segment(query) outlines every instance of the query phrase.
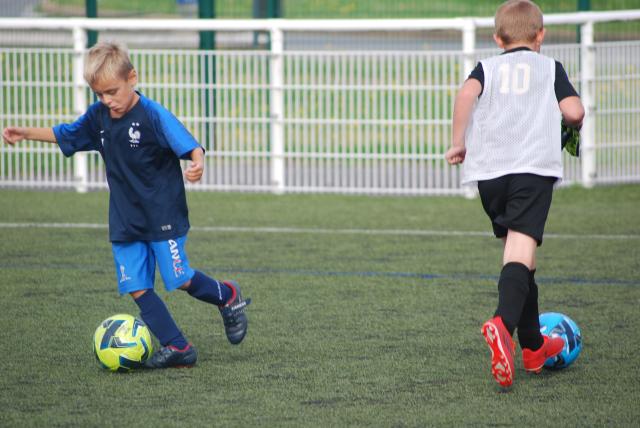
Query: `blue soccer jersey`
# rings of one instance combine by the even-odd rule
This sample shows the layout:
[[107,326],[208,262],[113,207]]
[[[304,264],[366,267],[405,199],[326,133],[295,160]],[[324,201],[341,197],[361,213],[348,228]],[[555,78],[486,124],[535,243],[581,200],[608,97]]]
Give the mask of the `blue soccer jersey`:
[[179,159],[189,159],[192,150],[201,147],[178,119],[160,104],[140,95],[139,100],[131,110],[119,119],[111,118],[107,107],[100,102],[93,103],[84,115],[73,123],[57,125],[53,129],[58,145],[66,157],[80,151],[99,151],[105,163],[107,181],[110,189],[109,214],[109,237],[112,242],[131,241],[158,241],[176,238],[185,235],[189,228],[188,213],[182,172]]

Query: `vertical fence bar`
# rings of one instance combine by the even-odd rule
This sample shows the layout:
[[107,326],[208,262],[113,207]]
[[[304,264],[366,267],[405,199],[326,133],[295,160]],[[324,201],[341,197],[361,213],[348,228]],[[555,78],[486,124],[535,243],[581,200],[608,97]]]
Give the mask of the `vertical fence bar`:
[[274,193],[279,194],[284,192],[285,183],[284,176],[284,151],[283,114],[283,86],[284,82],[283,69],[283,31],[274,25],[270,30],[271,42],[270,69],[270,146],[271,152],[271,185]]
[[[73,27],[74,50],[73,63],[73,89],[74,95],[73,100],[73,110],[76,117],[81,115],[87,110],[87,103],[83,78],[84,60],[84,52],[87,41],[87,34],[85,29],[78,27]],[[88,162],[86,153],[82,152],[75,155],[74,164],[74,174],[75,188],[78,193],[85,193],[88,189]]]
[[[462,33],[463,53],[463,73],[460,82],[464,82],[464,81],[474,68],[474,56],[476,48],[476,26],[474,21],[470,19],[467,19],[464,24]],[[464,196],[467,198],[474,198],[477,194],[476,188],[469,186],[464,186]],[[455,105],[452,99],[451,106]],[[447,190],[454,190],[450,188]]]
[[476,46],[476,25],[472,19],[467,19],[464,24],[462,32],[463,58],[463,66],[461,79],[461,83],[470,74],[474,67],[474,57]]
[[595,92],[595,52],[593,26],[593,22],[588,22],[581,25],[581,83],[582,99],[585,109],[585,116],[581,133],[581,151],[580,155],[582,160],[582,183],[584,187],[589,188],[593,187],[597,178],[595,136],[596,107]]

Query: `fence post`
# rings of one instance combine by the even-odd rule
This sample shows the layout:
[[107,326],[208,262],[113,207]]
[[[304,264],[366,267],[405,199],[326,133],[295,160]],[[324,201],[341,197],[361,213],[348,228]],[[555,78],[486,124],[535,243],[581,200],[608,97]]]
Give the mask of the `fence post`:
[[[217,95],[215,87],[210,89],[211,85],[215,85],[217,81],[217,76],[216,72],[217,66],[217,56],[214,52],[209,59],[207,52],[199,56],[200,60],[201,80],[204,84],[203,97],[203,102],[204,114],[206,119],[203,123],[203,133],[200,138],[205,148],[214,151],[216,142],[215,139],[217,123],[214,121],[217,114]],[[213,31],[199,31],[199,49],[202,51],[212,51],[216,49],[216,33]],[[214,19],[216,10],[215,5],[215,0],[198,0],[198,19]],[[187,4],[188,0],[181,0],[183,4]]]
[[[97,0],[85,0],[86,17],[91,18],[97,18],[98,14]],[[94,30],[87,31],[87,36],[88,42],[87,46],[90,47],[94,46],[97,42],[98,36],[98,32]]]
[[593,187],[597,177],[596,158],[595,135],[596,108],[595,97],[595,52],[593,28],[593,22],[588,22],[581,25],[581,93],[583,104],[585,108],[585,116],[581,132],[581,148],[580,155],[582,160],[581,164],[582,170],[582,185],[587,188]]
[[[463,66],[461,80],[463,83],[474,68],[475,64],[474,57],[476,46],[476,27],[475,22],[471,19],[466,19],[462,32],[463,56]],[[477,188],[473,186],[463,186],[464,196],[468,199],[474,199],[477,195]],[[453,107],[453,102],[451,104]]]
[[[73,27],[74,50],[73,61],[73,107],[74,113],[77,117],[85,113],[87,106],[87,101],[83,76],[84,62],[84,54],[87,42],[87,35],[86,30],[80,27]],[[88,189],[88,169],[87,154],[82,151],[74,155],[74,179],[76,192],[85,193]]]
[[463,52],[464,60],[462,74],[462,81],[464,81],[471,72],[475,66],[474,59],[476,40],[476,25],[472,19],[466,19],[463,27],[462,36]]
[[277,194],[283,193],[285,185],[284,174],[284,154],[283,109],[284,105],[283,100],[283,84],[284,80],[283,71],[283,34],[282,29],[274,25],[270,30],[271,53],[270,58],[270,136],[271,162],[271,181],[272,191]]

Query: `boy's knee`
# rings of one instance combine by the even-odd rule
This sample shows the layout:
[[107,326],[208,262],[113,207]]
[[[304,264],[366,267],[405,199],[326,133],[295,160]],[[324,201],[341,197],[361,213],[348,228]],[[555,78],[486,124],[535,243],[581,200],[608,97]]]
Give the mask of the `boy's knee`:
[[503,265],[512,262],[524,264],[526,266],[531,270],[535,268],[535,254],[537,246],[537,241],[532,237],[523,233],[514,231],[510,229],[504,246]]
[[128,293],[132,296],[133,299],[137,299],[141,297],[147,291],[146,289],[144,290],[139,290]]

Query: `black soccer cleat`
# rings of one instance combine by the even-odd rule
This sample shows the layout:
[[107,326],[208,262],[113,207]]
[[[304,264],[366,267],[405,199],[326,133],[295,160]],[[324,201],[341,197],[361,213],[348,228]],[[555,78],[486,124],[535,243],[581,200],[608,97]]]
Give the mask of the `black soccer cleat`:
[[145,367],[154,369],[163,368],[178,368],[191,367],[195,365],[197,360],[197,352],[195,347],[190,343],[185,349],[181,350],[171,345],[162,347],[151,356],[145,363]]
[[223,320],[226,335],[229,342],[235,345],[241,343],[247,333],[248,321],[244,312],[246,307],[250,304],[251,299],[243,300],[240,288],[235,281],[224,282],[232,291],[232,296],[224,306],[220,306],[219,310]]

